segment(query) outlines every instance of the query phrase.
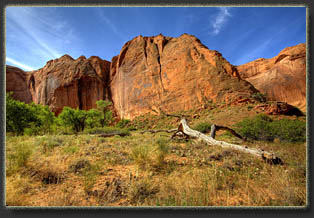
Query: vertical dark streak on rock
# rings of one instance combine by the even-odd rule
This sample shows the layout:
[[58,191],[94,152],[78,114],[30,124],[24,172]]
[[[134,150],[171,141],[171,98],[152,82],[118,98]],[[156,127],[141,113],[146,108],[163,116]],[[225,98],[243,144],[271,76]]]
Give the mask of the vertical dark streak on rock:
[[47,94],[48,90],[47,92],[48,81],[48,77],[46,77],[44,89],[44,93],[45,105],[48,105],[49,104],[48,99],[48,92]]
[[83,107],[82,98],[82,92],[81,87],[82,87],[81,83],[81,79],[77,81],[78,91],[78,98],[79,104],[79,108],[81,111]]
[[118,67],[120,67],[124,59],[128,49],[128,46],[126,46],[121,53],[121,54],[118,61]]
[[158,52],[159,57],[158,55],[157,59],[159,67],[159,72],[158,72],[161,85],[163,91],[164,93],[165,89],[163,85],[162,77],[161,72],[161,65],[160,61],[161,55],[161,50],[160,52],[159,48],[157,44],[155,44]]
[[144,40],[144,53],[146,64],[147,66],[147,52],[146,51],[147,47],[147,43],[145,39]]

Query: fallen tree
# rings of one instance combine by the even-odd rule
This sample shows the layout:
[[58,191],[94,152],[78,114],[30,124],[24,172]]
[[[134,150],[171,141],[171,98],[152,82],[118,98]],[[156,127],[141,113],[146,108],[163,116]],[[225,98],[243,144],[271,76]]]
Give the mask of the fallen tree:
[[175,132],[178,130],[176,129],[172,129],[170,130],[149,130],[141,131],[140,133],[142,134],[148,132],[155,134],[156,133],[163,132],[170,133]]
[[211,127],[211,131],[210,136],[204,134],[198,131],[194,130],[189,127],[185,118],[181,119],[180,124],[177,130],[171,137],[172,138],[173,138],[179,134],[184,136],[187,138],[191,137],[192,138],[196,138],[201,140],[210,145],[214,145],[219,146],[225,148],[229,148],[250,154],[260,158],[271,164],[283,164],[283,161],[273,153],[267,152],[261,149],[248,148],[248,146],[244,146],[238,145],[216,140],[215,137],[216,131],[220,129],[224,129],[229,131],[234,135],[242,139],[244,138],[238,134],[233,130],[227,127],[214,125],[214,123]]

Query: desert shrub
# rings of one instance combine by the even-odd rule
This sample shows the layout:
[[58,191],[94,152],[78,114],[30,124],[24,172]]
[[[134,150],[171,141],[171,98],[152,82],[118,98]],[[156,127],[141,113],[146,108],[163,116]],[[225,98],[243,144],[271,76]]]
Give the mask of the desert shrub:
[[151,198],[157,193],[159,192],[159,188],[153,184],[152,183],[149,178],[143,178],[138,181],[136,181],[133,183],[131,185],[128,192],[128,196],[130,199],[132,204],[135,205],[139,205],[144,203],[146,199]]
[[86,123],[88,127],[92,128],[100,126],[101,122],[102,116],[101,112],[95,109],[90,109],[92,110],[87,111],[87,114]]
[[245,119],[237,123],[238,131],[241,135],[247,138],[255,140],[260,140],[271,141],[274,139],[274,135],[269,124],[273,121],[271,118],[266,115],[262,114],[255,116],[255,118],[251,119]]
[[131,157],[140,168],[145,169],[149,166],[150,162],[150,150],[151,150],[149,146],[147,145],[139,145],[135,147],[134,147],[131,152]]
[[64,147],[63,151],[68,154],[73,154],[77,152],[78,150],[79,152],[79,147],[74,145],[72,146],[70,146]]
[[58,118],[60,122],[60,124],[64,126],[65,127],[71,127],[75,132],[79,132],[84,130],[86,122],[87,116],[87,112],[83,110],[75,109],[73,109],[67,106],[65,106],[62,111],[59,115]]
[[24,133],[31,135],[45,134],[50,131],[50,128],[54,121],[54,114],[49,110],[48,106],[44,106],[39,104],[37,105],[33,103],[29,104],[12,99],[11,93],[6,95],[6,132],[12,132],[18,135],[22,135]]
[[97,108],[97,109],[101,114],[102,118],[101,116],[100,122],[102,127],[106,126],[104,125],[109,125],[113,120],[112,111],[109,110],[109,107],[113,104],[109,101],[104,100],[100,100],[96,102]]
[[39,138],[38,138],[35,143],[35,146],[39,146],[39,149],[40,147],[42,153],[46,153],[53,150],[54,148],[58,146],[62,146],[64,143],[64,138],[63,140],[62,136],[44,136]]
[[280,139],[280,141],[293,142],[305,142],[306,140],[306,124],[304,121],[294,120],[290,120],[285,118],[277,121],[273,121],[270,125],[270,126],[273,131],[274,137]]
[[251,139],[256,140],[272,141],[276,138],[278,138],[282,141],[293,142],[304,142],[306,139],[306,124],[304,121],[284,119],[278,120],[273,120],[265,114],[261,114],[252,119],[246,119],[236,124],[238,132],[243,136]]
[[266,100],[266,96],[263,94],[259,92],[255,92],[257,93],[253,93],[251,97],[260,102],[265,102]]
[[35,123],[34,128],[35,132],[37,129],[38,133],[36,134],[41,134],[39,133],[46,134],[52,131],[52,125],[54,124],[56,117],[55,118],[53,111],[52,113],[47,105],[43,105],[32,103],[29,106],[31,107],[32,113],[36,115],[37,119],[36,118],[37,123]]
[[206,122],[203,122],[199,123],[192,128],[198,131],[203,133],[207,133],[210,132],[211,128],[211,125],[213,124]]
[[31,146],[27,143],[23,142],[17,144],[14,150],[14,152],[10,153],[7,157],[8,165],[6,174],[8,176],[15,172],[20,168],[24,166],[26,166],[26,164],[33,151]]
[[40,126],[36,126],[34,123],[30,123],[29,127],[25,128],[24,130],[24,134],[30,136],[40,135],[39,134],[41,130],[41,127]]
[[157,166],[160,167],[164,164],[164,159],[166,155],[168,152],[169,147],[168,146],[169,141],[167,139],[163,138],[159,138],[156,143],[157,145],[156,153],[157,151],[156,162]]
[[117,127],[122,128],[126,127],[128,123],[129,125],[130,121],[131,120],[125,119],[121,119],[116,125]]
[[35,118],[34,114],[32,114],[30,109],[24,102],[20,102],[13,99],[10,94],[6,94],[6,131],[9,132],[13,132],[17,134],[18,135],[22,135],[24,131],[25,128],[29,126],[29,122]]
[[84,178],[84,191],[87,193],[89,193],[92,189],[94,185],[96,182],[97,176],[99,172],[100,168],[99,165],[95,164],[90,164],[82,170]]

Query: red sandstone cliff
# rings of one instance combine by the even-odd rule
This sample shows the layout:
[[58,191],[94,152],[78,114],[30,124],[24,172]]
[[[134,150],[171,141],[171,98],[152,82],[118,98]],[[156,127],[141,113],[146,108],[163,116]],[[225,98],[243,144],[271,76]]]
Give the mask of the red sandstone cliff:
[[96,107],[96,101],[104,99],[108,99],[108,87],[106,87],[106,82],[108,79],[110,66],[110,62],[102,60],[98,57],[93,56],[87,59],[83,56],[82,56],[75,60],[67,54],[57,59],[48,61],[44,67],[31,73],[28,83],[29,88],[32,94],[32,98],[35,103],[40,104],[49,105],[50,109],[57,114],[61,112],[64,106],[69,106],[73,108],[78,108],[86,110]]
[[[65,106],[87,110],[96,107],[96,101],[104,99],[113,101],[115,110],[120,118],[127,118],[131,119],[139,115],[154,111],[174,112],[202,108],[210,101],[220,103],[224,102],[228,104],[254,102],[252,95],[258,92],[251,83],[269,96],[270,100],[285,101],[305,109],[305,44],[284,49],[279,55],[271,59],[260,59],[241,66],[235,67],[225,60],[219,52],[210,50],[206,47],[195,37],[185,34],[177,38],[167,37],[160,35],[153,37],[146,37],[138,36],[126,43],[118,56],[113,57],[111,63],[94,56],[87,59],[83,56],[75,60],[68,55],[50,61],[41,69],[27,73],[14,67],[7,67],[7,91],[14,91],[17,99],[28,103],[32,100],[36,103],[48,105],[55,114],[59,114]],[[292,114],[293,108],[286,104],[272,104],[272,108],[266,104],[258,109],[270,114]]]
[[120,117],[131,118],[149,112],[153,110],[158,111],[172,112],[197,108],[202,106],[210,100],[214,102],[223,102],[230,103],[241,99],[250,98],[253,93],[257,92],[255,88],[249,83],[241,79],[238,74],[237,69],[224,59],[219,52],[210,50],[206,47],[195,37],[187,34],[184,34],[177,38],[167,37],[160,35],[153,37],[145,37],[139,36],[126,43],[123,47],[119,55],[112,59],[110,74],[110,87],[115,108]]
[[243,65],[237,66],[239,72],[241,77],[253,84],[256,88],[267,96],[269,100],[281,101],[286,102],[301,109],[302,111],[306,111],[306,46],[304,43],[296,46],[286,48],[280,52],[277,56],[269,59],[265,59],[261,58]]
[[12,97],[17,100],[29,103],[32,101],[32,97],[30,91],[28,90],[27,83],[27,73],[19,68],[7,65],[6,68],[6,92],[13,92],[13,93]]

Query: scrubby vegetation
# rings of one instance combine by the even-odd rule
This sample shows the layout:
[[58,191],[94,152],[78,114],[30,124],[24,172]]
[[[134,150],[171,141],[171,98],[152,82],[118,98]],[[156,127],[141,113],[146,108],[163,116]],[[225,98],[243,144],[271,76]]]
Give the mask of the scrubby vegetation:
[[306,142],[306,122],[298,120],[293,120],[285,118],[278,120],[274,120],[263,114],[261,114],[252,119],[245,119],[237,124],[238,129],[239,133],[248,138],[255,140],[259,140],[272,141],[276,139],[286,142]]
[[211,125],[213,124],[206,122],[201,122],[199,123],[192,128],[198,131],[203,133],[207,133],[210,132],[211,128]]
[[48,106],[37,105],[33,103],[29,104],[24,103],[13,99],[10,94],[6,94],[6,131],[11,132],[17,135],[23,135],[24,132],[29,135],[45,134],[51,131],[51,126],[53,123],[55,118],[53,114],[49,109]]
[[[259,115],[253,110],[249,110],[247,106],[239,107],[219,107],[198,111],[184,112],[196,118],[187,118],[190,126],[206,134],[210,131],[211,124],[223,125],[235,128],[241,134],[253,140],[245,142],[247,146],[272,151],[282,158],[284,165],[272,165],[241,152],[207,145],[195,140],[170,139],[171,133],[142,133],[142,129],[170,129],[178,126],[178,119],[159,115],[144,115],[133,120],[122,120],[116,124],[109,113],[104,116],[109,110],[108,106],[81,112],[76,109],[66,109],[48,125],[39,121],[50,117],[49,109],[39,110],[32,119],[26,120],[32,107],[45,108],[42,106],[28,105],[14,101],[7,96],[7,121],[11,126],[7,125],[6,146],[6,205],[11,206],[307,206],[306,179],[307,174],[306,167],[305,118],[294,118],[283,116],[271,116]],[[216,139],[232,143],[243,144],[241,140],[232,136],[226,131],[217,132]],[[14,111],[21,118],[22,128],[13,127],[19,122],[11,116]],[[106,133],[126,133],[121,136],[117,136],[103,138],[98,135]],[[10,111],[16,104],[19,109]],[[32,127],[38,127],[38,131],[32,131]]]

